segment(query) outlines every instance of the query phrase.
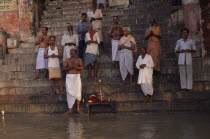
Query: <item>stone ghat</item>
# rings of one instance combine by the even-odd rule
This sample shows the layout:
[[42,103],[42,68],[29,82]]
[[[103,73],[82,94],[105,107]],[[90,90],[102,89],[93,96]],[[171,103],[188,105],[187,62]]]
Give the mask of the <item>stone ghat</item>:
[[[169,25],[170,15],[170,8],[168,0],[155,1],[143,0],[133,0],[129,8],[115,7],[109,7],[108,12],[109,16],[104,17],[103,35],[105,47],[105,49],[101,50],[98,60],[99,64],[99,73],[98,78],[90,79],[87,78],[87,70],[82,71],[81,75],[83,87],[82,95],[85,100],[92,94],[99,90],[99,85],[98,80],[102,80],[102,90],[106,93],[106,97],[110,97],[114,101],[116,101],[116,112],[132,112],[155,111],[192,111],[209,110],[210,102],[210,63],[208,58],[194,58],[194,81],[193,92],[187,93],[179,92],[180,88],[178,67],[177,63],[177,59],[174,53],[175,42],[178,38],[176,32],[171,32],[171,29]],[[55,96],[51,96],[52,92],[52,88],[49,79],[32,80],[35,76],[35,66],[37,51],[38,50],[34,43],[21,43],[19,48],[9,49],[5,59],[0,59],[0,110],[4,110],[6,112],[19,112],[42,113],[62,113],[67,110],[66,97],[61,95]],[[133,36],[135,37],[139,48],[146,45],[146,41],[143,41],[145,28],[148,26],[148,18],[156,17],[157,20],[162,29],[163,39],[161,43],[163,53],[161,57],[161,76],[154,76],[154,103],[143,103],[144,97],[140,86],[136,84],[133,86],[120,86],[121,80],[119,70],[115,69],[113,64],[110,59],[111,49],[110,38],[106,35],[110,25],[112,25],[112,16],[119,15],[122,25],[131,27]],[[80,3],[76,0],[70,0],[72,1],[55,2],[57,1],[50,2],[42,18],[41,25],[49,27],[49,34],[57,36],[57,45],[60,46],[61,37],[65,32],[66,25],[71,22],[76,27],[79,22],[81,13],[90,9],[91,4],[86,2]],[[134,81],[136,83],[138,75],[138,70],[135,68]],[[134,66],[139,55],[138,53],[134,55]],[[82,104],[84,108],[85,111],[85,104]]]
[[[152,103],[144,103],[140,100],[143,100],[144,98],[140,93],[138,96],[138,101],[126,99],[128,95],[129,97],[133,96],[129,94],[128,93],[126,97],[125,95],[126,101],[123,99],[120,101],[116,101],[116,109],[115,107],[116,112],[152,112],[159,111],[157,112],[177,111],[175,112],[182,111],[209,111],[210,109],[209,104],[210,106],[210,96],[209,92],[196,92],[186,93],[178,92],[174,92],[172,93],[168,93],[163,96],[165,97],[167,96],[172,98],[172,100],[170,101],[156,101]],[[27,95],[23,96],[0,96],[0,110],[4,110],[7,113],[63,113],[65,112],[67,108],[66,97],[64,96],[54,96],[36,95],[30,96],[32,95]],[[85,103],[81,103],[83,112],[87,112],[87,108]],[[113,95],[113,98],[117,96]],[[153,97],[157,97],[156,95]],[[123,98],[123,96],[119,97]]]

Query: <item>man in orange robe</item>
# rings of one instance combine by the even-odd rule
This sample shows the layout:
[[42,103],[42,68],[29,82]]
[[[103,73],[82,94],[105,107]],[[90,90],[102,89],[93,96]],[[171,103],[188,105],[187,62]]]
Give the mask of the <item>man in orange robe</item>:
[[160,74],[160,62],[161,48],[160,44],[161,34],[160,27],[156,25],[156,21],[153,19],[151,20],[150,21],[150,27],[146,29],[145,36],[145,40],[148,40],[148,54],[151,55],[154,62],[154,75]]

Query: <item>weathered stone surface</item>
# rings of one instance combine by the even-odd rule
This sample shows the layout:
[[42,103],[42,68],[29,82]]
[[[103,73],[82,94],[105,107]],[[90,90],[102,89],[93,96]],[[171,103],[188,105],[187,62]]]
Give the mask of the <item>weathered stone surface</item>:
[[10,48],[17,48],[19,43],[17,39],[15,38],[8,38],[7,41],[7,47]]

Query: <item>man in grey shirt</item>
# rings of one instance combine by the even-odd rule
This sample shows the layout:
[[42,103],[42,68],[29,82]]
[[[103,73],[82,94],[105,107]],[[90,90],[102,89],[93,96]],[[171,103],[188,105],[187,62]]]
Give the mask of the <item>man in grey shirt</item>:
[[182,39],[180,39],[178,40],[175,48],[175,52],[179,54],[178,64],[179,66],[180,77],[181,87],[183,91],[190,91],[192,88],[193,84],[192,67],[192,53],[196,52],[196,48],[195,44],[193,40],[188,38],[189,34],[189,29],[185,28],[181,30],[182,34]]

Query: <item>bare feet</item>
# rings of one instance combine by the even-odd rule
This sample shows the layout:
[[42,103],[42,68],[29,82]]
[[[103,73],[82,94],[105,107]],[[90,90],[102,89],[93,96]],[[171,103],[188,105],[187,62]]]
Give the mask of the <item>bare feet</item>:
[[126,82],[124,81],[120,84],[122,85],[126,85]]
[[36,80],[40,78],[37,76],[33,79]]
[[81,110],[77,110],[78,113],[80,114],[84,114]]
[[119,69],[119,64],[117,62],[115,65],[116,69]]
[[73,112],[72,109],[69,109],[65,114],[64,112],[65,115],[70,114],[74,113]]
[[151,103],[153,102],[151,97],[148,102]]
[[149,102],[149,98],[148,97],[145,101],[144,99],[144,103]]
[[131,86],[136,85],[132,82],[130,82],[130,84]]
[[186,89],[186,92],[190,92],[191,90],[190,89]]
[[66,95],[67,94],[62,91],[60,94],[62,95]]
[[57,93],[58,92],[54,91],[53,95],[57,95]]

